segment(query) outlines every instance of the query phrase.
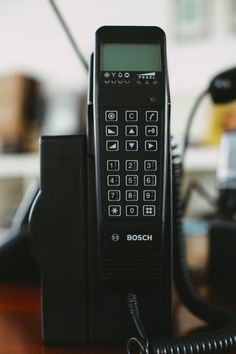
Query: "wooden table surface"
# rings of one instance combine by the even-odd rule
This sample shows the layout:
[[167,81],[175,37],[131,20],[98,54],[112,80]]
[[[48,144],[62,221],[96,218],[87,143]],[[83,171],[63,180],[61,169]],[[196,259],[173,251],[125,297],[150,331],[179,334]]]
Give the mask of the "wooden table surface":
[[[42,344],[41,339],[40,292],[39,285],[35,284],[9,284],[0,284],[0,354],[109,354],[126,354],[125,348],[109,347],[89,347],[85,346],[75,347],[47,347]],[[185,334],[194,328],[202,326],[203,322],[197,319],[188,312],[177,300],[176,305],[176,326],[178,334]]]

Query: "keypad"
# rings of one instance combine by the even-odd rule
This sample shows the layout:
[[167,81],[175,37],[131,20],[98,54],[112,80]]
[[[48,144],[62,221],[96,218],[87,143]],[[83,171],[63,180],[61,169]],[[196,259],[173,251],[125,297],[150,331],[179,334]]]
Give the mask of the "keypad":
[[115,109],[109,108],[102,110],[103,120],[102,130],[104,135],[102,139],[102,144],[103,148],[102,152],[106,167],[104,173],[104,177],[106,182],[105,189],[103,196],[105,200],[105,213],[108,218],[131,218],[129,219],[141,218],[146,219],[158,215],[159,210],[158,189],[161,165],[159,167],[159,151],[161,131],[160,120],[161,122],[161,112],[157,109],[141,109],[131,108]]

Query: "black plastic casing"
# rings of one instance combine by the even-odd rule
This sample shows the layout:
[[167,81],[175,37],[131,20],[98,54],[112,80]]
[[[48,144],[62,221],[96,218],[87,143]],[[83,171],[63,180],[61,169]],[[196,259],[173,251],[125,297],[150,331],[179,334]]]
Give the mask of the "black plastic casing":
[[[89,94],[87,136],[42,137],[40,147],[41,173],[41,182],[40,191],[31,210],[30,225],[31,243],[34,255],[40,267],[42,280],[42,319],[43,339],[46,344],[125,344],[127,339],[137,333],[129,315],[126,302],[127,288],[128,283],[121,282],[117,288],[112,281],[104,280],[101,271],[101,245],[98,231],[100,222],[96,198],[98,184],[95,165],[96,137],[94,133],[94,125],[96,118],[96,106],[94,112],[94,93],[96,94],[93,65],[90,66],[90,83]],[[158,280],[154,279],[146,283],[134,283],[130,290],[137,290],[141,313],[145,327],[150,336],[169,337],[172,333],[172,231],[171,172],[169,126],[167,122],[164,130],[166,135],[165,144],[165,184],[165,190],[163,202],[163,212],[165,220],[162,225],[163,236],[161,244],[162,256],[161,275]],[[145,31],[146,27],[142,28],[133,27],[128,30],[134,33]],[[120,31],[124,34],[128,28],[120,27],[113,32]],[[165,109],[169,110],[169,103],[165,100]],[[109,26],[108,31],[113,30]],[[153,32],[151,27],[148,31]],[[101,28],[100,33],[105,30]]]

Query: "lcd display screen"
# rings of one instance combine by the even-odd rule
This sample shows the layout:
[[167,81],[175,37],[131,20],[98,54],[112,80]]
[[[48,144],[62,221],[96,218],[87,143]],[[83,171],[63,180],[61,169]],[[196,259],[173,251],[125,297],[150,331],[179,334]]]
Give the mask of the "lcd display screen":
[[101,70],[104,71],[162,71],[161,58],[161,48],[160,44],[152,42],[150,43],[142,43],[144,42],[130,43],[127,42],[123,43],[118,42],[114,43],[112,42],[102,43],[101,52]]

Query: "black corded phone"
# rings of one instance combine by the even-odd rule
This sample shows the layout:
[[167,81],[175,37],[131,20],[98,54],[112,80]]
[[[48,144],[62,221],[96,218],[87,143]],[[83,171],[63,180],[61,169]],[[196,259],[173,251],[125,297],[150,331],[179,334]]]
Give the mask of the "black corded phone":
[[[236,346],[235,316],[207,303],[196,294],[191,284],[183,258],[180,224],[181,213],[179,193],[181,166],[170,139],[169,122],[170,106],[164,31],[157,27],[114,27],[101,27],[96,34],[96,45],[91,67],[88,118],[88,135],[69,137],[42,137],[41,142],[41,187],[31,212],[31,236],[32,246],[42,272],[43,318],[43,334],[45,343],[123,343],[128,336],[132,337],[128,343],[128,351],[131,352],[133,343],[139,346],[142,353],[226,353]],[[185,304],[198,316],[217,327],[225,326],[224,330],[184,338],[160,339],[171,337],[172,309],[172,262],[174,262],[173,272],[178,291]],[[126,294],[132,316],[140,335],[140,339],[133,337],[134,331],[126,310],[125,300]],[[140,319],[136,294],[139,299],[144,325]],[[149,340],[144,327],[150,337],[159,336],[157,340]]]
[[[43,327],[44,341],[48,343],[123,343],[128,336],[135,333],[127,311],[124,294],[138,290],[148,331],[154,335],[157,328],[160,337],[171,335],[172,311],[172,253],[170,159],[169,116],[169,95],[166,62],[165,36],[163,31],[156,27],[103,27],[96,32],[96,49],[91,61],[87,139],[84,135],[71,137],[42,137],[41,142],[41,188],[32,210],[30,223],[31,229],[32,246],[42,272],[43,316]],[[123,56],[123,63],[116,59]]]

